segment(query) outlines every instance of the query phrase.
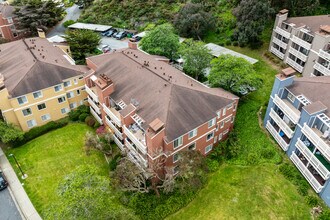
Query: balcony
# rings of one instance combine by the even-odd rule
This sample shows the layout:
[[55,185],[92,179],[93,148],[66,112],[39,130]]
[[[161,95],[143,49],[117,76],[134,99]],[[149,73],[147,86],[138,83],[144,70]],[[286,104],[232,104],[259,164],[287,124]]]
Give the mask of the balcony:
[[311,44],[307,42],[296,36],[294,36],[291,38],[293,42],[303,47],[308,50],[312,49],[311,48]]
[[137,128],[127,128],[124,124],[123,129],[124,127],[124,132],[127,136],[137,147],[143,154],[146,154],[147,152],[147,148],[145,144],[145,138],[144,134],[142,130]]
[[[325,180],[329,178],[330,177],[330,173],[329,171],[320,161],[308,148],[305,143],[306,143],[306,141],[304,142],[299,139],[298,138],[296,145],[295,145],[303,155],[312,165]],[[308,144],[308,141],[307,142]]]
[[288,64],[296,70],[301,73],[303,72],[303,69],[304,67],[300,65],[290,58],[288,56],[286,59],[286,63]]
[[314,128],[313,129],[311,128],[305,123],[302,129],[302,132],[313,144],[322,154],[329,162],[330,160],[330,148],[329,141],[324,140],[321,138],[322,134],[318,129]]
[[276,47],[271,46],[271,52],[281,59],[285,58],[283,57],[286,55],[275,48]]
[[99,109],[98,105],[96,105],[94,101],[89,97],[88,98],[88,103],[92,106],[96,113],[101,114],[100,107]]
[[103,109],[105,112],[118,127],[121,127],[122,126],[120,114],[115,108],[111,108],[107,107],[103,102],[102,106],[103,104]]
[[330,76],[330,69],[329,69],[325,67],[321,64],[317,62],[316,61],[313,67],[313,68],[317,70],[326,76]]
[[272,41],[276,44],[284,49],[288,48],[287,47],[287,43],[284,42],[275,37],[274,37]]
[[121,151],[124,151],[124,144],[122,144],[122,143],[114,134],[113,136],[114,142],[115,142],[118,147],[119,147]]
[[125,142],[126,147],[129,149],[129,153],[131,153],[134,157],[143,167],[147,167],[147,160],[141,155],[140,155],[133,145],[126,139]]
[[279,134],[278,130],[275,129],[272,124],[268,121],[267,122],[266,127],[268,131],[269,131],[280,146],[284,151],[287,151],[289,146],[289,145]]
[[326,51],[321,49],[319,51],[319,57],[320,57],[326,60],[330,61],[330,51]]
[[274,102],[284,113],[294,124],[297,124],[300,118],[300,111],[293,106],[288,100],[279,98],[277,94],[275,94]]
[[86,85],[85,84],[85,89],[89,96],[91,96],[93,100],[97,101],[95,102],[99,102],[99,101],[96,91],[94,93],[93,88],[94,88],[96,87],[90,88]]
[[91,113],[98,122],[102,125],[103,123],[102,118],[94,111],[92,107],[90,107],[90,111]]
[[287,136],[287,137],[291,139],[293,137],[294,131],[290,128],[288,124],[282,120],[280,116],[272,109],[271,108],[270,116],[278,125],[283,131]]
[[313,188],[317,193],[320,193],[323,187],[319,182],[314,176],[311,172],[304,164],[298,156],[293,152],[290,158],[299,170],[307,180]]
[[120,140],[123,140],[123,138],[122,134],[118,129],[111,121],[106,115],[105,119],[106,123],[117,136]]
[[291,47],[290,46],[289,52],[293,55],[300,59],[304,62],[306,62],[306,61],[308,57],[304,54],[297,50]]
[[275,33],[276,32],[281,35],[284,36],[284,37],[289,39],[291,34],[288,32],[284,30],[277,26],[275,29]]

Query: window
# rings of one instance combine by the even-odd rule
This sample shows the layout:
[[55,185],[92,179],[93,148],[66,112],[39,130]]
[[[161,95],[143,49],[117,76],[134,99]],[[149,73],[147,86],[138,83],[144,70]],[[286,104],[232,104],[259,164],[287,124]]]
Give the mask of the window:
[[82,80],[83,78],[84,77],[79,77],[79,80]]
[[40,91],[36,91],[38,92],[34,92],[33,95],[35,99],[37,99],[43,97],[42,92]]
[[83,102],[85,101],[81,100],[80,99],[80,103],[78,104],[83,105]]
[[64,87],[68,87],[71,86],[71,81],[65,81],[64,83]]
[[226,123],[230,122],[231,121],[231,117],[230,117],[226,119],[225,122]]
[[235,117],[236,116],[232,116],[231,119],[231,123],[234,123]]
[[223,133],[223,135],[227,134],[229,131],[229,129],[226,129]]
[[174,147],[175,148],[176,148],[182,145],[183,144],[183,140],[182,136],[180,137],[175,140],[174,141],[174,145],[173,143]]
[[32,113],[31,109],[29,108],[22,110],[23,115],[26,116],[33,114]]
[[50,115],[48,114],[43,115],[41,117],[42,121],[45,121],[50,120]]
[[227,108],[228,109],[232,108],[233,107],[233,103],[232,103],[228,105]]
[[33,118],[32,120],[28,120],[27,123],[28,128],[31,128],[37,125],[35,120]]
[[44,103],[37,105],[38,109],[38,110],[42,110],[46,108],[46,107],[45,103]]
[[178,173],[179,171],[179,166],[175,166],[173,169],[173,171],[174,175]]
[[207,142],[208,141],[214,137],[214,132],[212,132],[208,134],[206,138]]
[[77,104],[75,103],[70,103],[69,105],[70,109],[73,109],[77,107]]
[[177,153],[173,155],[173,163],[176,163],[179,159],[179,154]]
[[222,129],[224,126],[224,121],[221,121],[220,125]]
[[208,145],[205,149],[205,154],[206,154],[212,150],[212,145]]
[[80,95],[81,91],[80,93],[80,90],[76,90],[77,95]]
[[213,125],[214,127],[215,122],[215,118],[211,119],[208,123],[208,128],[212,127]]
[[61,111],[62,114],[65,114],[70,111],[69,110],[68,108],[62,108]]
[[287,99],[291,101],[293,103],[295,100],[295,98],[293,94],[289,92],[287,96]]
[[78,80],[76,79],[73,80],[75,85],[78,84]]
[[222,113],[223,116],[226,115],[226,106],[223,110],[223,115]]
[[218,141],[220,141],[221,140],[223,135],[222,134],[221,132],[218,137]]
[[8,17],[7,20],[9,24],[13,23],[13,21],[12,17]]
[[65,101],[66,100],[65,96],[58,98],[58,102],[61,103]]
[[22,105],[28,102],[26,96],[20,96],[22,97],[18,97],[17,100],[20,106],[21,105]]
[[56,92],[63,90],[62,89],[62,85],[58,85],[54,86],[55,93]]
[[69,99],[74,97],[74,92],[70,91],[72,92],[67,93],[67,98]]
[[221,115],[221,110],[217,112],[217,118],[219,119]]
[[188,137],[189,139],[195,137],[197,134],[197,128],[189,132]]
[[233,106],[233,111],[236,111],[236,107],[237,107],[235,103]]
[[188,150],[195,150],[196,148],[196,143],[194,143],[188,146]]

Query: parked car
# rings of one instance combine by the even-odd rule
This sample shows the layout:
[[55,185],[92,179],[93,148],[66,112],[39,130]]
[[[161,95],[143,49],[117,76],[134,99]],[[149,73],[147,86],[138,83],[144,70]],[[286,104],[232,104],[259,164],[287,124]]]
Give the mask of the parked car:
[[2,171],[0,169],[0,190],[1,190],[5,189],[8,185],[8,183],[4,176]]
[[120,40],[126,37],[127,35],[128,34],[124,31],[122,31],[114,35],[114,39],[115,38],[118,40]]
[[248,89],[244,86],[242,86],[240,87],[238,92],[240,93],[238,94],[245,95],[249,93]]
[[111,49],[109,45],[102,45],[102,49],[101,47],[103,53],[107,53],[111,51]]
[[79,9],[83,9],[84,8],[84,4],[79,4],[78,7]]
[[143,38],[139,36],[134,36],[128,40],[132,41],[130,42],[137,42],[141,40]]
[[109,30],[105,36],[110,37],[116,34],[117,32],[117,30],[116,29],[113,29]]
[[101,33],[102,36],[106,36],[109,32],[111,30],[107,30],[102,32]]

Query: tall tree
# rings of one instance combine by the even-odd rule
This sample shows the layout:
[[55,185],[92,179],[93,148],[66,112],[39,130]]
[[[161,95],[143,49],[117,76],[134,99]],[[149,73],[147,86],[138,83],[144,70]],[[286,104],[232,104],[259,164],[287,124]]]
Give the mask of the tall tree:
[[23,5],[19,9],[14,12],[18,17],[18,25],[19,29],[27,29],[33,34],[37,34],[37,28],[41,28],[45,31],[54,26],[63,18],[64,9],[61,7],[59,7],[59,3],[51,0],[41,1],[43,0],[28,0],[21,4]]
[[142,40],[140,44],[141,48],[145,51],[151,54],[164,56],[170,59],[174,59],[177,57],[177,53],[180,45],[178,35],[175,34],[174,31],[173,27],[169,24],[163,24],[156,27],[149,32],[147,34]]
[[[279,10],[285,8],[289,10],[292,17],[297,16],[302,16],[315,15],[320,6],[320,1],[318,0],[271,0],[271,5],[277,10]],[[326,3],[325,1],[324,3],[325,7],[327,4],[330,5],[330,2]]]
[[24,133],[13,125],[12,124],[8,124],[5,122],[0,120],[0,141],[4,143],[7,143],[19,141],[23,140],[24,136]]
[[183,6],[183,7],[176,16],[174,20],[174,25],[175,27],[178,31],[181,36],[186,37],[191,37],[197,39],[199,39],[204,36],[206,32],[214,27],[214,20],[211,13],[204,11],[203,6],[200,4],[187,3],[187,4]]
[[184,71],[193,77],[198,80],[200,77],[205,75],[205,71],[210,65],[211,59],[212,61],[212,56],[209,51],[202,42],[198,41],[194,41],[190,39],[188,39],[181,45],[179,54],[181,55],[184,60]]
[[238,94],[241,88],[248,86],[258,88],[261,82],[256,73],[254,69],[252,64],[245,60],[246,59],[236,57],[231,55],[223,55],[215,59],[211,63],[211,71],[209,76],[209,80],[210,84],[214,87],[220,87],[224,89]]
[[97,47],[100,43],[101,38],[100,35],[92,31],[88,30],[75,30],[71,31],[67,31],[65,37],[71,49],[73,57],[76,61],[76,63],[81,64],[85,63],[85,57],[89,55],[94,53]]
[[264,29],[266,23],[271,14],[272,15],[274,11],[271,7],[269,0],[242,0],[238,6],[234,9],[233,13],[237,18],[237,22],[233,37],[238,41],[240,45],[244,45],[248,44],[253,47],[257,47],[261,45],[262,41],[261,40],[261,35]]

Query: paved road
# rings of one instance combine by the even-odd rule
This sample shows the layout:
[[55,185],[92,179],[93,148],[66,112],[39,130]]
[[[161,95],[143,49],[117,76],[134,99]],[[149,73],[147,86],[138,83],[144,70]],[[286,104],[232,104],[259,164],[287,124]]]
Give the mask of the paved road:
[[9,191],[8,187],[7,189],[0,191],[0,219],[3,220],[22,220],[22,219],[11,196],[9,192]]
[[102,45],[109,45],[111,49],[119,49],[128,48],[128,39],[121,40],[117,40],[111,37],[102,37],[101,40],[100,47],[102,47]]
[[82,12],[82,10],[78,8],[78,7],[75,3],[73,6],[66,9],[67,14],[64,19],[51,30],[47,35],[48,38],[57,35],[63,35],[66,29],[64,28],[63,23],[68,20],[77,20]]

